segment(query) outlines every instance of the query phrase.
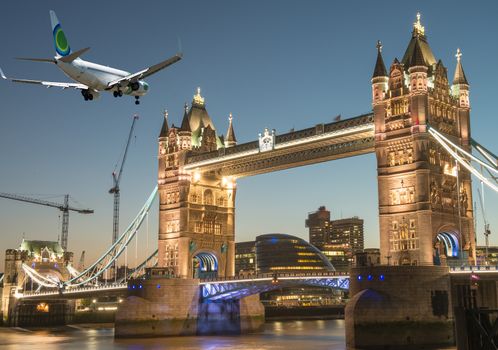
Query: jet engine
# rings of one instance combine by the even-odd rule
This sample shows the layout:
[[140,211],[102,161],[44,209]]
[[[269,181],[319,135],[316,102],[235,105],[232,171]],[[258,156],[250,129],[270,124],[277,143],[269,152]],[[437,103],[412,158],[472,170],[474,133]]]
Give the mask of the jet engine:
[[134,82],[131,82],[128,86],[128,87],[131,91],[128,93],[132,94],[136,96],[142,96],[146,94],[148,92],[149,86],[146,82],[142,81],[138,81]]

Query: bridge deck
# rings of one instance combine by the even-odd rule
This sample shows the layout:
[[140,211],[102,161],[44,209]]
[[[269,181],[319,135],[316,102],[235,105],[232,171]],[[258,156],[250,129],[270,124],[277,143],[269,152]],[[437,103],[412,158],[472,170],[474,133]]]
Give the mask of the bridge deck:
[[[228,277],[229,278],[208,279],[200,280],[199,284],[202,289],[202,294],[205,299],[215,300],[229,298],[237,299],[250,295],[284,287],[289,287],[299,285],[309,285],[340,289],[349,289],[349,277],[348,273],[331,272],[329,273],[310,273],[298,274],[284,273],[274,274],[270,273]],[[73,288],[64,290],[48,290],[37,292],[18,293],[14,295],[17,299],[41,300],[62,299],[77,299],[104,296],[119,296],[127,294],[128,283],[113,284]],[[464,267],[450,268],[449,272],[453,279],[468,280],[471,275],[477,275],[481,279],[498,280],[498,266],[468,266]]]
[[273,149],[269,151],[260,151],[258,141],[254,141],[228,148],[222,148],[216,151],[200,154],[190,153],[183,169],[204,172],[221,169],[222,175],[240,177],[249,176],[293,167],[373,152],[374,148],[374,127],[372,114],[366,114],[357,117],[337,122],[325,124],[319,124],[314,127],[276,136]]

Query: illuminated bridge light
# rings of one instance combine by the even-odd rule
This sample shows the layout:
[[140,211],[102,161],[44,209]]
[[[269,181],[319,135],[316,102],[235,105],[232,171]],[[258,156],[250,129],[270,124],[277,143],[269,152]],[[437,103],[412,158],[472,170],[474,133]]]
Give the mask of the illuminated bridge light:
[[157,284],[157,289],[160,289],[161,287],[161,285],[159,284]]
[[373,277],[372,275],[368,275],[367,279],[370,281],[374,278]]
[[385,278],[383,274],[382,273],[379,277],[379,280],[384,281]]
[[357,278],[360,282],[361,281],[363,277],[361,276],[363,275],[358,275]]

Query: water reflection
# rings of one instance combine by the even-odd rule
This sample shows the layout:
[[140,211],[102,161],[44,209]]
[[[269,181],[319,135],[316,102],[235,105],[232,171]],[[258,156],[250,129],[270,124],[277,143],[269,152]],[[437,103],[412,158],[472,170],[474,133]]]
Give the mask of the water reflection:
[[310,320],[308,321],[276,321],[266,323],[264,331],[260,333],[224,337],[214,336],[190,337],[175,337],[163,338],[114,340],[114,332],[110,325],[105,326],[91,325],[86,326],[82,325],[63,327],[57,329],[25,331],[16,329],[0,328],[0,348],[7,349],[87,349],[112,350],[116,349],[137,350],[154,350],[165,349],[192,350],[196,349],[211,350],[241,350],[258,349],[279,350],[291,348],[292,350],[303,349],[318,349],[341,350],[345,349],[344,336],[344,320]]

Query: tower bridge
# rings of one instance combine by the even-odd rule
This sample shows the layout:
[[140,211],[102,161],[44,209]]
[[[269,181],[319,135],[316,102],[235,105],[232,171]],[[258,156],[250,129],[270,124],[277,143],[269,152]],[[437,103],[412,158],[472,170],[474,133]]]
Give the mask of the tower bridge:
[[[381,261],[384,266],[353,269],[350,276],[280,276],[277,283],[288,285],[302,283],[350,289],[352,298],[346,309],[348,346],[374,345],[379,324],[389,324],[391,333],[381,339],[396,344],[397,328],[405,331],[407,323],[410,327],[409,341],[418,344],[435,340],[449,343],[453,336],[451,303],[458,304],[456,294],[452,292],[450,275],[471,275],[471,271],[454,271],[450,274],[448,266],[476,265],[471,172],[498,193],[498,188],[472,167],[470,120],[469,84],[464,72],[459,50],[452,84],[448,80],[447,69],[433,53],[418,16],[409,42],[401,61],[395,58],[387,71],[384,61],[380,41],[377,46],[377,56],[371,81],[373,113],[283,134],[267,129],[254,141],[237,145],[232,115],[225,138],[217,132],[199,88],[189,108],[186,104],[180,128],[170,125],[166,111],[158,140],[158,185],[134,221],[100,259],[80,274],[62,284],[66,287],[86,286],[96,280],[122,253],[144,219],[157,192],[159,199],[159,218],[157,267],[149,270],[144,279],[130,281],[127,285],[129,296],[120,306],[116,318],[116,337],[153,336],[238,332],[258,329],[264,320],[264,311],[256,293],[276,287],[276,281],[270,276],[246,280],[234,279],[236,190],[238,178],[369,153],[376,153]],[[488,159],[487,169],[498,174],[498,167]],[[495,288],[493,300],[498,301]]]

